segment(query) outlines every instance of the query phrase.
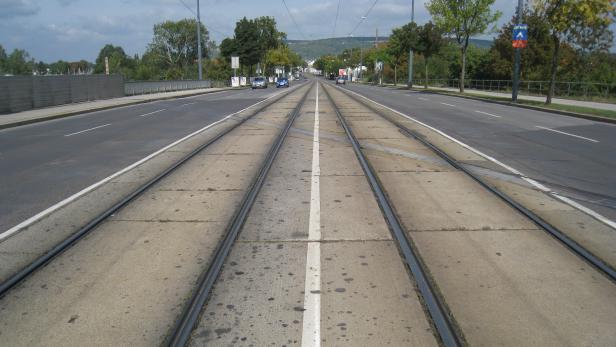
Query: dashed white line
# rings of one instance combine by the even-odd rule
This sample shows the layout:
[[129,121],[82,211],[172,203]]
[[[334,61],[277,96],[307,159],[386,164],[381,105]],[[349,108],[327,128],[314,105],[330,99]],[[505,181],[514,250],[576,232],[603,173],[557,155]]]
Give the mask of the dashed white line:
[[599,141],[594,139],[589,138],[578,135],[573,134],[557,130],[541,126],[534,126],[537,128],[545,130],[550,131],[561,134],[566,135],[577,138],[585,140],[596,143],[600,142]]
[[76,132],[64,135],[66,137],[67,137],[79,134],[90,131],[101,128],[111,125],[111,123],[107,123],[109,124],[106,124],[98,126],[91,128]]
[[302,340],[301,345],[304,347],[319,347],[321,339],[320,334],[320,295],[321,285],[320,242],[321,238],[320,219],[320,175],[319,152],[319,122],[318,99],[318,84],[317,82],[314,121],[313,146],[311,182],[311,195],[308,239],[305,280],[304,306],[303,319]]
[[167,110],[165,109],[161,109],[159,110],[147,113],[140,115],[139,116],[139,117],[143,117],[158,113]]
[[189,102],[191,103],[187,103],[179,105],[179,107],[187,106],[190,105],[198,103],[196,102]]
[[418,97],[419,100],[425,101],[429,101],[429,99],[421,97]]
[[454,105],[442,102],[440,102],[441,104],[452,107],[457,107]]
[[502,116],[492,114],[490,113],[480,111],[476,110],[474,111],[477,113],[478,113],[493,117],[499,118]]

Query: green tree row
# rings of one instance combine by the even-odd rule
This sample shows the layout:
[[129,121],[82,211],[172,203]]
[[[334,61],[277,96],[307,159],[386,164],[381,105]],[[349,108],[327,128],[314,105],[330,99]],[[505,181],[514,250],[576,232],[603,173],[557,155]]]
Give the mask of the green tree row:
[[[477,48],[470,44],[470,37],[497,30],[491,27],[502,14],[491,9],[495,0],[432,0],[426,3],[434,21],[421,26],[410,23],[393,30],[389,42],[363,52],[364,61],[369,70],[368,79],[382,78],[398,83],[398,76],[408,74],[409,49],[414,50],[413,80],[433,78],[456,78],[460,80],[460,91],[464,93],[464,82],[467,77],[474,79],[512,79],[514,59],[514,50],[511,43],[513,25],[518,22],[515,16],[498,31],[498,35],[489,49]],[[529,25],[528,47],[521,52],[521,79],[550,81],[546,104],[551,102],[557,80],[567,81],[616,83],[616,55],[608,52],[614,34],[608,29],[616,14],[616,3],[611,0],[536,0],[523,10],[523,22]],[[348,50],[337,56],[322,57],[316,61],[316,67],[325,71],[337,71],[338,67],[359,66],[359,50]],[[386,65],[379,76],[375,76],[374,61],[383,61]]]
[[[42,74],[106,73],[105,59],[107,57],[109,72],[113,74],[121,74],[128,80],[196,79],[198,55],[196,27],[198,22],[193,19],[183,19],[178,21],[166,21],[153,26],[153,37],[144,54],[131,56],[127,54],[122,47],[108,44],[101,49],[94,63],[83,61],[71,63],[62,61],[50,64],[35,61],[26,51],[17,49],[8,55],[0,45],[0,74],[25,75]],[[271,74],[276,66],[294,67],[303,65],[302,59],[285,45],[286,34],[277,30],[274,17],[260,17],[253,19],[244,18],[236,23],[234,38],[223,39],[220,48],[221,55],[214,58],[212,53],[219,48],[210,40],[207,28],[201,23],[202,56],[204,64],[204,79],[227,80],[233,75],[230,64],[230,56],[239,55],[242,68],[240,73],[252,75],[258,63],[263,71]]]

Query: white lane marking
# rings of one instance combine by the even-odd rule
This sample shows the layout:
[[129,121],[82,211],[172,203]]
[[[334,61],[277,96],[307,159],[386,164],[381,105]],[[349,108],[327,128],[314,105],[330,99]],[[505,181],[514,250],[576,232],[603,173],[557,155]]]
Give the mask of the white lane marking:
[[285,92],[278,92],[262,100],[243,109],[227,115],[221,119],[202,128],[166,146],[138,161],[113,174],[89,186],[67,198],[40,212],[24,221],[5,231],[0,234],[0,242],[21,230],[28,227],[42,218],[74,201],[104,184],[121,175],[144,163],[176,145],[212,127],[225,121],[233,116],[238,114],[252,107],[265,102],[272,98],[273,98]]
[[492,114],[490,113],[480,111],[476,110],[474,111],[477,113],[478,113],[493,117],[499,118],[502,116]]
[[429,99],[421,97],[418,97],[419,100],[425,101],[429,101]]
[[442,102],[440,102],[441,104],[452,107],[457,107],[454,105]]
[[154,114],[167,110],[165,109],[161,109],[159,110],[147,113],[140,115],[139,116],[139,117],[143,117]]
[[189,102],[191,103],[187,103],[179,105],[178,107],[188,106],[189,105],[195,104],[198,102]]
[[307,245],[306,271],[305,278],[304,310],[303,315],[302,347],[319,347],[321,339],[320,334],[320,297],[321,283],[320,244],[321,236],[320,223],[320,175],[319,152],[319,122],[318,99],[318,84],[317,82],[314,121],[313,145],[312,162],[311,185],[311,196],[309,226],[309,233]]
[[76,132],[64,135],[66,137],[67,137],[79,134],[90,131],[101,128],[111,125],[111,123],[107,123],[109,124],[106,124],[98,126],[91,128]]
[[571,136],[577,138],[578,138],[592,142],[597,143],[600,141],[589,138],[573,134],[557,130],[541,126],[536,126],[534,127],[539,128],[545,130],[550,131],[561,134]]
[[547,187],[527,176],[521,172],[478,150],[443,132],[431,126],[405,114],[399,111],[377,102],[358,93],[347,89],[347,91],[400,115],[425,127],[430,129],[476,154],[504,168],[514,174],[520,176],[520,178],[537,188],[553,196],[575,208],[590,215],[601,222],[615,229],[616,229],[616,222],[615,222],[604,216],[565,197],[560,196]]

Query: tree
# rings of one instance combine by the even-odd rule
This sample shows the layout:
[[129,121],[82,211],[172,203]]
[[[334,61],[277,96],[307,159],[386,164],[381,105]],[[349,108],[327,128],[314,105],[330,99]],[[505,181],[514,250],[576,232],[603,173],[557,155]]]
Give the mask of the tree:
[[553,46],[550,71],[550,82],[546,104],[550,104],[554,94],[561,42],[567,42],[577,46],[583,50],[607,50],[612,40],[613,35],[609,28],[616,14],[616,5],[613,0],[534,0],[533,8],[544,20],[549,25]]
[[131,59],[125,52],[122,47],[110,44],[106,44],[101,50],[98,55],[95,62],[94,73],[105,73],[105,58],[108,58],[109,64],[109,71],[111,74],[120,73],[127,73],[127,70],[133,66]]
[[443,30],[454,37],[459,46],[461,53],[460,92],[464,92],[464,84],[466,65],[466,54],[469,44],[469,40],[471,36],[484,33],[489,26],[497,21],[501,15],[501,11],[492,11],[490,7],[496,0],[430,0],[427,7],[437,26],[444,29]]
[[[148,52],[156,56],[155,61],[163,67],[174,71],[168,76],[177,77],[183,77],[188,71],[190,66],[194,65],[198,58],[198,47],[196,27],[198,22],[194,19],[183,19],[176,22],[172,21],[167,21],[154,25],[154,37],[152,42],[148,48]],[[200,23],[202,52],[202,58],[207,58],[209,53],[208,50],[209,33],[204,25]]]
[[6,66],[6,70],[10,73],[16,75],[30,75],[33,71],[33,67],[31,62],[29,53],[27,51],[19,49],[14,49],[12,53],[7,57]]
[[423,56],[424,56],[425,78],[425,88],[428,89],[428,62],[429,58],[438,53],[441,49],[444,44],[443,35],[442,31],[436,26],[431,22],[427,22],[420,30],[418,40],[418,45]]
[[3,46],[1,44],[0,46],[0,74],[1,74],[5,73],[6,69],[7,59],[7,55],[5,50]]
[[387,54],[391,57],[391,61],[394,66],[394,85],[397,85],[397,68],[401,63],[402,59],[407,55],[409,44],[409,38],[408,31],[403,27],[401,28],[394,28],[388,42],[387,47]]

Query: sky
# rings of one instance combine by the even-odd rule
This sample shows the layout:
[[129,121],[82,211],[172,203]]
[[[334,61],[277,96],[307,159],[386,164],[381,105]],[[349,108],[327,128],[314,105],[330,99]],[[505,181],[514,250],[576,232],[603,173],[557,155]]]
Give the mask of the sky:
[[[37,60],[48,62],[59,60],[75,61],[82,59],[94,61],[100,50],[107,43],[122,46],[129,55],[142,54],[151,40],[153,24],[169,20],[195,17],[197,0],[108,0],[104,1],[84,0],[0,0],[0,43],[8,53],[15,48],[25,49]],[[365,20],[361,20],[375,0],[285,0],[290,12],[286,9],[283,0],[201,0],[201,20],[210,31],[211,38],[219,43],[223,38],[232,36],[236,21],[243,17],[273,16],[277,21],[279,30],[286,32],[289,39],[315,39],[347,36],[352,32],[353,36],[374,36],[377,28],[380,36],[388,36],[394,28],[410,22],[411,0],[379,0]],[[494,8],[504,12],[497,26],[511,19],[518,0],[496,0]],[[415,0],[415,20],[420,24],[427,22],[430,17],[423,0]],[[336,22],[336,13],[339,2],[341,8]],[[495,34],[486,34],[479,38],[489,38]]]

